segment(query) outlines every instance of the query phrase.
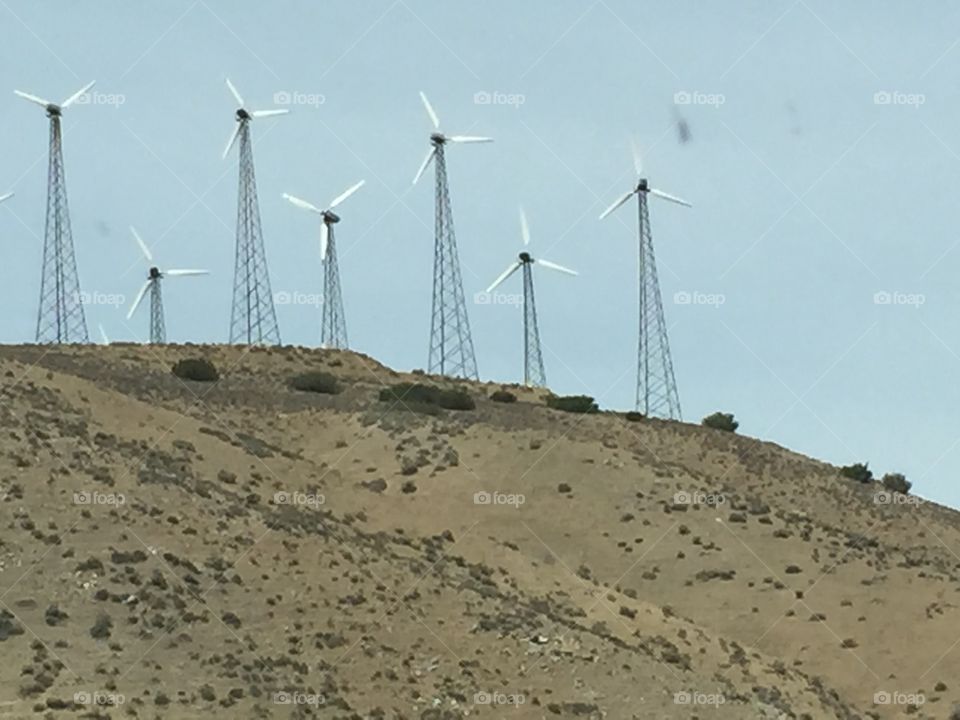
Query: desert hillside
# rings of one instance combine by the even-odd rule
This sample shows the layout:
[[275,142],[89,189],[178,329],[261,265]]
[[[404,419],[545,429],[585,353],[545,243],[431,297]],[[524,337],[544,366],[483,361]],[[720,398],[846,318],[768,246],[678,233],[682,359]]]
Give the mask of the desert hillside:
[[[960,698],[960,534],[955,511],[921,502],[877,502],[878,487],[840,478],[836,468],[767,443],[690,424],[628,418],[617,413],[573,414],[546,407],[543,392],[490,384],[461,383],[477,407],[449,411],[379,396],[382,389],[407,381],[450,385],[439,378],[401,374],[354,353],[288,348],[111,345],[74,347],[9,346],[0,349],[0,658],[0,718],[305,718],[453,720],[460,718],[769,718],[949,718]],[[209,358],[221,373],[215,383],[180,379],[170,367],[184,358]],[[292,378],[318,370],[336,377],[336,394],[291,388]],[[500,388],[515,394],[515,403],[489,399]]]

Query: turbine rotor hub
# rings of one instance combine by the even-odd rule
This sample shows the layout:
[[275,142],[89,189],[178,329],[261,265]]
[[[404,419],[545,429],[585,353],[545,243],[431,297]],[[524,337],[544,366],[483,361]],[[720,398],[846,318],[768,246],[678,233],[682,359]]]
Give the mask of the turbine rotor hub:
[[533,258],[528,252],[524,251],[519,254],[519,258],[522,263],[528,264],[533,262]]
[[148,277],[150,280],[154,280],[158,279],[162,277],[162,273],[158,267],[151,267],[149,270]]

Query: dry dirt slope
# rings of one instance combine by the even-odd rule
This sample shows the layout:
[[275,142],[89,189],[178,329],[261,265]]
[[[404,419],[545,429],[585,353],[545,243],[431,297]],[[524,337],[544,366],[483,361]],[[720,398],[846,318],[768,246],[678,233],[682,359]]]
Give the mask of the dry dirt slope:
[[[877,504],[874,488],[840,480],[833,468],[765,443],[679,423],[629,422],[613,414],[577,416],[546,409],[537,394],[515,389],[520,401],[507,405],[486,400],[494,386],[471,385],[477,409],[428,417],[376,399],[381,386],[408,379],[360,355],[295,349],[114,346],[65,348],[4,347],[0,356],[0,717],[115,718],[285,717],[450,719],[455,718],[947,718],[960,698],[960,627],[957,603],[960,539],[955,512],[934,506]],[[183,383],[168,371],[173,361],[192,356],[210,357],[223,372],[217,384]],[[299,393],[286,387],[290,376],[321,368],[338,375],[343,392],[333,396]]]

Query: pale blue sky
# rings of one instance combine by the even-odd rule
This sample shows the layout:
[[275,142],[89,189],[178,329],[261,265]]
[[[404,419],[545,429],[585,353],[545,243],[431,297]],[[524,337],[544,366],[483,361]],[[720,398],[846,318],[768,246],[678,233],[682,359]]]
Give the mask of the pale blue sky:
[[[352,346],[402,370],[425,366],[429,329],[433,194],[430,182],[410,187],[431,128],[416,93],[425,90],[449,132],[492,135],[496,144],[450,148],[448,166],[468,301],[497,275],[519,249],[518,204],[528,209],[535,252],[582,272],[578,279],[541,272],[537,289],[548,379],[556,392],[596,394],[604,408],[630,408],[635,380],[635,212],[626,210],[600,224],[596,216],[633,182],[627,135],[642,143],[651,184],[692,200],[692,210],[652,200],[652,220],[681,403],[690,422],[718,409],[736,413],[742,431],[836,463],[869,460],[875,471],[903,470],[924,496],[958,506],[960,353],[956,187],[960,178],[959,6],[945,2],[840,4],[817,0],[753,2],[501,1],[479,3],[402,0],[270,3],[221,0],[77,3],[0,0],[0,189],[18,192],[0,211],[1,275],[8,311],[0,322],[0,342],[32,341],[39,284],[47,140],[44,112],[13,96],[14,87],[59,101],[93,78],[100,93],[121,95],[124,103],[77,106],[67,111],[65,152],[76,249],[84,290],[133,296],[146,269],[126,228],[134,223],[164,265],[210,268],[213,277],[170,281],[165,287],[169,339],[223,342],[230,323],[236,160],[220,161],[235,109],[223,81],[229,75],[254,109],[270,107],[277,92],[322,96],[323,103],[293,106],[291,116],[255,122],[256,164],[273,291],[316,293],[320,287],[316,222],[281,199],[285,191],[323,204],[361,177],[368,185],[343,205],[338,237],[349,334]],[[482,378],[518,381],[522,372],[520,312],[514,308],[469,305]],[[317,345],[319,309],[284,305],[277,309],[284,343]],[[148,328],[145,312],[126,325],[123,309],[88,307],[91,335],[101,321],[113,339],[143,339]],[[722,104],[681,106],[693,139],[681,145],[673,122],[676,92],[722,96]],[[676,292],[723,294],[720,307],[675,304]],[[874,303],[877,291],[923,294],[923,306]],[[475,104],[481,92],[523,96],[521,105]],[[896,93],[887,105],[874,99],[881,92]]]

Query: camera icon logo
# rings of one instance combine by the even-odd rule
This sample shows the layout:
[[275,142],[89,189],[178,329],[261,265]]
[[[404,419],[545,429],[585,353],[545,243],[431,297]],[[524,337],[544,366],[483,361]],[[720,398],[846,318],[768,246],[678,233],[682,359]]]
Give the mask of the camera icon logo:
[[874,94],[874,104],[879,105],[887,105],[891,104],[892,100],[892,94],[887,91],[879,91]]
[[474,704],[483,705],[489,705],[492,701],[492,697],[490,693],[484,692],[479,692],[474,695]]
[[887,705],[891,704],[892,699],[890,693],[883,691],[879,691],[875,693],[873,698],[874,704],[881,705]]
[[274,93],[273,98],[274,104],[279,105],[291,105],[291,96],[289,92],[285,91],[279,91]]
[[486,91],[479,91],[474,94],[474,104],[479,105],[489,105],[491,102],[491,94]]
[[673,498],[674,504],[681,505],[688,505],[692,502],[692,498],[689,492],[683,491],[678,491]]
[[479,505],[488,505],[492,503],[492,495],[485,491],[481,491],[474,494],[473,499],[474,504]]
[[679,91],[674,94],[674,103],[677,105],[689,105],[692,101],[692,97],[690,92],[686,91]]

